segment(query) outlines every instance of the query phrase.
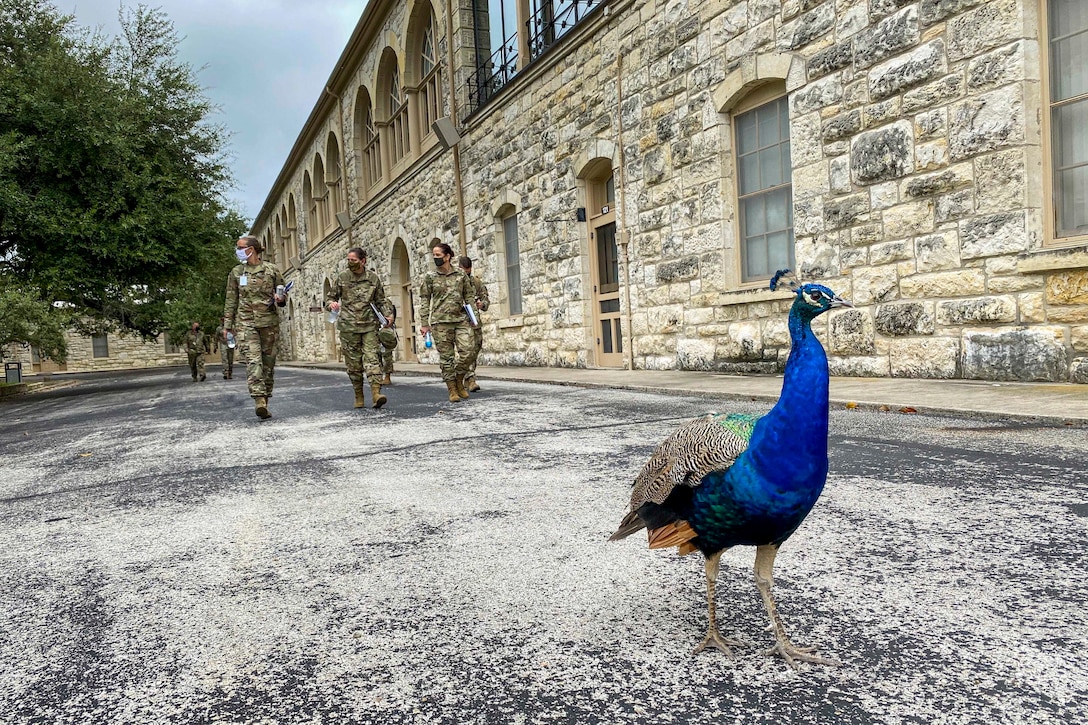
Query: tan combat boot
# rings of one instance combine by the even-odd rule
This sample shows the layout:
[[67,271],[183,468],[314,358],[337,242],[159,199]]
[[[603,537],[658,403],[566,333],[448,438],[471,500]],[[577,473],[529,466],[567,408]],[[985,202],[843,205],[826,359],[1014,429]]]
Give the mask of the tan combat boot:
[[365,408],[364,391],[362,384],[354,386],[354,408]]
[[449,402],[457,403],[461,401],[461,398],[458,393],[456,381],[446,381],[447,388],[449,393]]
[[474,376],[470,376],[465,378],[465,387],[468,392],[476,392],[481,389],[476,380]]
[[460,399],[464,400],[469,398],[469,394],[464,385],[464,381],[463,376],[456,378],[455,381],[456,391]]
[[391,385],[391,381],[390,374],[386,373],[383,378],[381,382],[382,385]]
[[267,419],[271,417],[271,414],[268,408],[267,398],[263,396],[254,397],[255,403],[255,412],[258,417],[262,419]]
[[387,401],[387,397],[381,393],[381,384],[371,384],[372,400],[374,409],[380,409]]

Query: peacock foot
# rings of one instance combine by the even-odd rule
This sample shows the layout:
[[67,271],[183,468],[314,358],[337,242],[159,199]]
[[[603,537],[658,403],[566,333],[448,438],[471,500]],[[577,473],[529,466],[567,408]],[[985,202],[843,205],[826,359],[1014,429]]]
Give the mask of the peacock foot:
[[807,662],[815,664],[830,666],[841,666],[842,662],[829,658],[821,657],[815,654],[817,647],[797,647],[787,639],[782,639],[777,641],[775,645],[765,651],[764,654],[770,656],[777,655],[785,659],[788,665],[795,670],[799,669],[799,661]]
[[702,642],[693,650],[692,654],[695,655],[705,650],[708,646],[716,648],[731,658],[734,654],[731,647],[741,647],[748,646],[748,643],[733,639],[724,638],[716,627],[712,627],[708,631]]

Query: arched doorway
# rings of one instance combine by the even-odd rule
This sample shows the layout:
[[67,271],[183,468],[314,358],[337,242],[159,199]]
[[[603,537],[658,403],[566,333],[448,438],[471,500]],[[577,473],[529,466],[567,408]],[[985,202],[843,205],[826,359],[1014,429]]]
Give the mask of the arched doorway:
[[416,346],[418,342],[416,331],[416,321],[409,259],[405,243],[399,237],[393,244],[388,295],[393,304],[397,306],[397,327],[401,342],[395,353],[395,359],[410,362],[418,362]]
[[623,333],[621,323],[620,280],[619,256],[616,238],[615,179],[611,165],[607,160],[599,159],[588,166],[582,177],[586,179],[587,214],[589,230],[594,332],[595,346],[594,353],[599,367],[623,368]]
[[[326,361],[333,362],[340,360],[340,352],[335,324],[328,322],[327,313],[322,312],[322,317],[325,334],[326,346]],[[324,283],[321,305],[323,309],[327,305],[328,299],[332,286],[330,280],[326,279]]]

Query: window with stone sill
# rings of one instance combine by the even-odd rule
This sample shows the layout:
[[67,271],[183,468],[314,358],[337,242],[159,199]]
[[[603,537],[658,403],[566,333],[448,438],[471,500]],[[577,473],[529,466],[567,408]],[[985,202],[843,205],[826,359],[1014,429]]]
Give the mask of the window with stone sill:
[[734,146],[735,150],[740,248],[741,280],[747,282],[770,278],[776,270],[794,267],[794,249],[791,170],[788,105],[787,96],[782,96],[734,115]]
[[94,358],[108,358],[109,356],[108,339],[106,334],[96,334],[91,336],[92,346],[92,353]]
[[1082,0],[1045,0],[1047,8],[1043,14],[1046,58],[1044,69],[1047,74],[1046,92],[1049,111],[1046,121],[1050,147],[1049,160],[1049,208],[1053,210],[1048,219],[1048,236],[1052,242],[1063,244],[1088,236],[1088,5]]
[[520,275],[520,252],[519,247],[517,217],[515,212],[502,219],[504,252],[508,307],[507,311],[509,315],[522,315],[522,295]]

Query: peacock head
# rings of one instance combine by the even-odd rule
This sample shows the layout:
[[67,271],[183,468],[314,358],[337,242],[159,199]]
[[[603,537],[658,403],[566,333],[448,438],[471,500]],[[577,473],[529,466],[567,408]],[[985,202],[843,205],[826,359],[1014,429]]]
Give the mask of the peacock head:
[[791,308],[804,318],[810,320],[831,309],[841,307],[854,307],[850,302],[840,297],[827,287],[816,283],[809,283],[801,284],[792,277],[789,270],[779,270],[772,279],[770,283],[770,289],[774,290],[784,283],[797,295]]

